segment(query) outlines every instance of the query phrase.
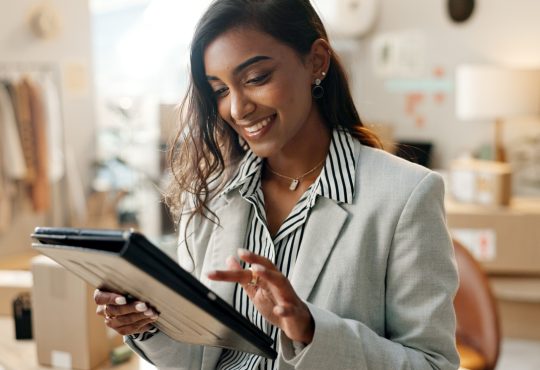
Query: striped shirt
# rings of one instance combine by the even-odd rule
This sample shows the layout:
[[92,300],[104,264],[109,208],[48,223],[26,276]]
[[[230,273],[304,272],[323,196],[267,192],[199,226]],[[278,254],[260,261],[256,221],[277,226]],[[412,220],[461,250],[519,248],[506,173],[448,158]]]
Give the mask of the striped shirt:
[[[247,152],[236,174],[225,189],[224,193],[237,189],[242,197],[251,204],[248,231],[244,248],[270,259],[282,273],[288,278],[292,275],[303,236],[306,222],[312,208],[320,196],[333,200],[339,203],[352,203],[354,192],[355,166],[353,149],[354,145],[353,139],[349,133],[335,130],[332,136],[329,152],[320,175],[301,197],[273,238],[270,233],[267,226],[261,180],[263,160],[250,151]],[[269,370],[274,368],[275,361],[251,354],[230,350],[223,350],[217,366],[217,370],[262,369]],[[256,309],[241,286],[237,284],[234,291],[233,307],[273,339],[275,347],[279,333],[278,328],[268,323]]]

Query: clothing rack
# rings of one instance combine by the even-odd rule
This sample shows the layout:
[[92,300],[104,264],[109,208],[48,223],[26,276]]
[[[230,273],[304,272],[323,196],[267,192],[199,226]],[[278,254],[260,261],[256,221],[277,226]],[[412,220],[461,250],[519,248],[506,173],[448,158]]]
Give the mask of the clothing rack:
[[[64,169],[66,168],[65,158],[66,154],[65,124],[63,119],[64,113],[60,73],[59,67],[57,63],[41,62],[0,61],[0,81],[5,80],[13,82],[19,80],[20,78],[27,77],[31,80],[39,79],[39,77],[46,76],[55,88],[55,94],[57,97],[59,105],[58,113],[60,118],[58,122],[56,139],[57,145],[63,155],[61,162]],[[65,222],[66,210],[68,205],[64,197],[60,196],[65,190],[65,173],[55,186],[56,188],[50,193],[51,205],[49,209],[45,214],[45,222],[50,225],[54,225]],[[13,215],[16,217],[24,217],[21,213],[20,215]],[[59,208],[57,202],[61,202]]]

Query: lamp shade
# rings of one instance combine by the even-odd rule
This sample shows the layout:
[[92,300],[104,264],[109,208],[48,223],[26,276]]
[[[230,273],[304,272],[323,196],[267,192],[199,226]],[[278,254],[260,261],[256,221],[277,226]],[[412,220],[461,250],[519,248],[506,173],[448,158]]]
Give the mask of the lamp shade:
[[466,120],[501,119],[524,115],[534,115],[540,113],[540,70],[530,70],[512,69],[493,66],[471,65],[462,65],[457,67],[456,74],[456,112],[459,119]]

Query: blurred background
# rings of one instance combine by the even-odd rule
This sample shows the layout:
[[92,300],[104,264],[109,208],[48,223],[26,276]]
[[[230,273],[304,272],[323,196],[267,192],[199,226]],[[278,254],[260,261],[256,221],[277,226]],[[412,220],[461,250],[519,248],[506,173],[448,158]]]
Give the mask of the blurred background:
[[[176,244],[175,228],[160,196],[167,179],[166,149],[177,125],[176,107],[187,88],[189,44],[196,22],[210,1],[206,0],[0,0],[0,369],[91,368],[152,369],[121,348],[121,340],[103,329],[100,333],[86,329],[95,323],[93,303],[85,296],[62,296],[64,304],[83,304],[75,321],[82,326],[77,335],[50,336],[59,309],[47,303],[60,284],[74,283],[74,290],[91,289],[56,265],[34,256],[29,235],[36,226],[64,226],[139,230],[172,257]],[[533,0],[370,0],[312,0],[329,30],[330,41],[347,68],[355,101],[364,123],[379,134],[388,151],[442,173],[446,181],[448,224],[456,243],[463,247],[470,264],[459,262],[463,300],[456,303],[463,358],[473,353],[464,367],[472,369],[540,369],[540,75],[540,2]],[[37,322],[38,310],[50,314],[47,325]]]

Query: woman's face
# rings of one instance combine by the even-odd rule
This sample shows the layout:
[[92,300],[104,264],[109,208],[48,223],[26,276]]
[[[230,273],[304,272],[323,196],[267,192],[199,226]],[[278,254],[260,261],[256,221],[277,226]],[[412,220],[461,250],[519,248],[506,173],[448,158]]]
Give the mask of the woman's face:
[[205,50],[204,57],[205,72],[216,97],[219,114],[248,144],[253,152],[260,157],[268,157],[291,148],[302,138],[302,131],[310,128],[310,114],[314,108],[311,95],[311,86],[314,79],[313,68],[309,58],[304,62],[294,50],[265,33],[250,28],[236,28],[224,33],[214,40]]

